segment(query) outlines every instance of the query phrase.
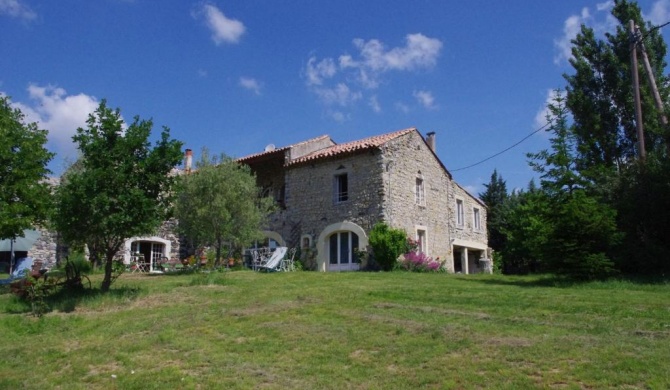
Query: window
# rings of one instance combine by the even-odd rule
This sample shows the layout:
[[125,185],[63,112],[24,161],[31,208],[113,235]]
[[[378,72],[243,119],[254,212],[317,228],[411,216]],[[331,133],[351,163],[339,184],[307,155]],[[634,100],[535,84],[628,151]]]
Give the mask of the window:
[[157,267],[161,260],[166,255],[165,246],[162,242],[150,241],[139,240],[131,242],[131,256],[136,256],[139,260],[141,262],[150,264],[152,270]]
[[473,221],[474,229],[477,230],[481,230],[480,213],[480,209],[478,208],[473,208]]
[[464,225],[464,215],[463,200],[461,199],[457,199],[456,202],[456,218],[457,226],[459,227],[463,227]]
[[334,191],[334,197],[335,203],[339,203],[347,201],[349,199],[348,186],[348,177],[346,173],[335,176]]
[[332,234],[329,238],[329,263],[332,265],[339,265],[355,263],[359,263],[360,259],[355,255],[354,250],[359,248],[359,238],[357,234],[352,232],[340,232]]
[[417,245],[417,251],[425,253],[427,253],[426,236],[426,230],[422,229],[417,229],[416,233]]
[[417,205],[425,205],[425,200],[424,183],[422,178],[418,177],[416,178],[415,191],[415,200]]

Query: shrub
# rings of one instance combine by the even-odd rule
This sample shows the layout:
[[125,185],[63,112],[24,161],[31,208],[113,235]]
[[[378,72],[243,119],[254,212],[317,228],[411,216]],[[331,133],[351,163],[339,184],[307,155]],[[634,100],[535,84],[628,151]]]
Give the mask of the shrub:
[[404,254],[403,258],[400,260],[399,264],[400,268],[408,271],[417,272],[436,272],[440,270],[442,264],[437,260],[435,260],[423,252],[410,251]]
[[410,251],[406,234],[403,230],[389,228],[385,223],[381,222],[374,226],[370,233],[369,242],[373,253],[374,259],[383,271],[390,271],[396,266],[398,257],[402,254]]
[[65,269],[68,260],[79,272],[86,274],[90,274],[92,270],[92,264],[86,257],[84,253],[80,252],[72,252],[67,258],[66,262],[61,262],[58,268],[61,269]]

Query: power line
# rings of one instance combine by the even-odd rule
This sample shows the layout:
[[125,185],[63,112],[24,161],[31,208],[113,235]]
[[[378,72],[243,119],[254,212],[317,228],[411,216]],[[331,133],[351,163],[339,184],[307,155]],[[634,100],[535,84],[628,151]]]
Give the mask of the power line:
[[[516,143],[503,150],[480,161],[465,167],[450,170],[451,172],[455,172],[463,170],[468,169],[481,164],[508,151],[522,143],[524,141],[545,128],[551,124],[549,122],[532,132]],[[650,28],[647,33],[643,36],[641,36],[640,41],[646,39],[652,32],[665,26],[670,25],[670,21],[663,24]]]
[[[638,29],[636,34],[632,34],[631,40],[635,40],[635,45],[639,45],[638,44],[643,42],[654,31],[662,28],[670,24],[670,21],[667,22],[660,25],[651,27],[643,36],[641,33]],[[633,52],[632,47],[631,49],[631,53]]]
[[546,124],[532,132],[519,141],[503,150],[480,161],[471,165],[464,167],[456,169],[450,170],[452,172],[460,171],[476,166],[485,162],[504,153],[517,146],[530,137],[535,134],[549,126],[550,124],[548,121]]

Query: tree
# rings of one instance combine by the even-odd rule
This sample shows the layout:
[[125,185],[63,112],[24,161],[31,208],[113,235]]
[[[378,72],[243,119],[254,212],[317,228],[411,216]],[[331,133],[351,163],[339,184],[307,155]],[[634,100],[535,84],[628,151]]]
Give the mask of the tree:
[[216,253],[216,264],[221,261],[224,244],[241,246],[249,244],[255,239],[262,237],[260,230],[274,206],[274,202],[271,198],[259,196],[261,192],[257,186],[255,177],[248,166],[239,164],[231,158],[224,155],[211,158],[205,148],[200,159],[196,164],[197,171],[180,177],[176,198],[175,215],[179,222],[178,229],[194,247],[207,246],[215,247]]
[[[593,29],[582,25],[581,31],[573,41],[572,58],[570,62],[575,71],[573,75],[563,75],[568,84],[566,106],[572,114],[574,124],[573,129],[578,145],[578,168],[583,174],[599,179],[603,175],[625,166],[637,156],[636,147],[637,137],[632,86],[629,20],[633,20],[640,28],[662,100],[667,102],[670,95],[670,80],[663,72],[666,66],[665,60],[667,49],[659,30],[644,21],[637,3],[624,0],[616,0],[611,13],[619,23],[614,34],[606,34],[605,40],[596,39]],[[663,146],[663,139],[668,137],[668,130],[662,126],[648,84],[641,82],[642,107],[645,130],[645,144],[650,151]],[[640,64],[639,74],[643,75],[644,70]]]
[[169,129],[164,127],[160,138],[152,148],[149,139],[153,125],[152,120],[142,120],[136,116],[131,124],[125,128],[119,109],[111,110],[103,99],[96,111],[89,115],[86,128],[78,128],[73,140],[77,143],[81,155],[77,169],[71,169],[64,177],[56,192],[57,206],[53,224],[68,244],[86,244],[93,260],[104,262],[104,276],[101,286],[103,292],[108,291],[112,281],[113,260],[128,237],[152,233],[167,217],[170,209],[173,178],[169,173],[181,160],[181,142],[170,138]]
[[18,109],[12,108],[8,97],[0,96],[0,239],[13,239],[23,235],[23,230],[45,222],[50,208],[50,187],[46,180],[47,176],[50,172],[46,166],[54,155],[44,147],[47,141],[47,131],[38,129],[35,123],[25,124],[22,112]]
[[577,189],[584,188],[590,184],[578,171],[577,145],[574,134],[568,126],[568,111],[565,104],[566,99],[562,91],[557,89],[552,98],[552,102],[548,104],[549,113],[546,118],[549,125],[547,132],[553,133],[550,139],[551,150],[546,149],[536,153],[528,153],[529,165],[541,175],[541,187],[551,196],[557,196],[564,193],[571,194]]
[[645,165],[636,165],[624,171],[614,194],[614,205],[618,212],[618,223],[620,231],[625,233],[622,249],[619,253],[619,266],[623,272],[647,274],[657,276],[670,274],[670,262],[667,257],[670,252],[670,241],[668,231],[670,224],[670,159],[661,157],[656,153],[650,153]]
[[[664,260],[670,247],[667,235],[670,217],[666,207],[670,196],[670,179],[667,173],[670,163],[668,159],[670,140],[670,129],[662,124],[649,86],[645,79],[642,57],[638,58],[642,112],[647,161],[645,166],[636,164],[637,156],[636,144],[638,140],[633,96],[629,20],[633,20],[640,30],[642,39],[662,101],[667,103],[670,96],[670,77],[665,73],[667,48],[659,29],[644,20],[637,3],[624,0],[616,0],[611,13],[618,24],[615,32],[605,35],[605,39],[597,39],[592,29],[584,26],[573,42],[573,58],[570,62],[574,69],[574,74],[564,76],[567,82],[566,106],[572,115],[573,123],[570,130],[577,146],[575,170],[594,184],[588,191],[589,196],[597,195],[596,200],[616,209],[617,231],[625,233],[624,244],[616,253],[616,260],[620,269],[627,272],[648,272],[657,273],[670,269],[670,263]],[[637,50],[639,57],[643,50]]]
[[546,244],[550,227],[547,223],[545,217],[548,199],[546,194],[535,185],[534,181],[530,181],[527,191],[515,191],[508,197],[502,205],[499,212],[499,228],[501,233],[505,238],[505,244],[498,253],[501,264],[502,272],[506,274],[523,274],[541,271],[543,248]]
[[558,89],[548,107],[549,112],[547,119],[550,125],[548,131],[552,132],[551,149],[528,154],[530,164],[541,176],[541,187],[547,198],[546,209],[541,215],[548,227],[546,235],[547,239],[539,249],[543,265],[546,270],[562,273],[581,278],[592,278],[608,274],[612,271],[614,264],[609,256],[620,238],[616,225],[616,211],[588,190],[594,186],[577,171],[577,143],[573,133],[569,129],[564,95]]
[[504,247],[505,241],[505,237],[500,230],[501,218],[501,209],[508,196],[506,183],[495,169],[489,183],[484,185],[487,190],[479,194],[479,198],[487,205],[487,222],[488,240],[489,246],[495,251],[499,251]]

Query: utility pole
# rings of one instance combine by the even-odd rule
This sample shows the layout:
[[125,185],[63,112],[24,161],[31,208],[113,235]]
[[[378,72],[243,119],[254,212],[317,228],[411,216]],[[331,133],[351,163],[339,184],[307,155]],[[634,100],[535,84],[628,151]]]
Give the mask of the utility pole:
[[[643,62],[647,76],[648,81],[652,92],[657,110],[658,110],[661,122],[665,130],[668,131],[668,119],[664,111],[664,105],[661,99],[660,94],[658,90],[653,71],[649,61],[644,43],[640,38],[641,34],[638,27],[636,25],[636,40],[639,40]],[[670,141],[666,136],[666,146],[670,151]]]
[[644,163],[646,159],[646,153],[644,141],[644,133],[642,119],[641,102],[639,84],[638,66],[637,57],[637,45],[638,37],[636,33],[636,27],[634,21],[630,19],[629,23],[630,33],[631,70],[633,79],[633,86],[635,106],[635,113],[638,141],[638,153],[640,161]]

